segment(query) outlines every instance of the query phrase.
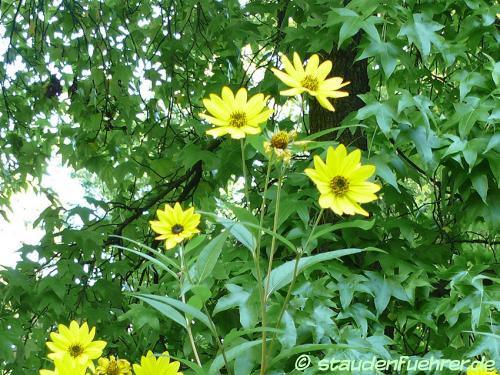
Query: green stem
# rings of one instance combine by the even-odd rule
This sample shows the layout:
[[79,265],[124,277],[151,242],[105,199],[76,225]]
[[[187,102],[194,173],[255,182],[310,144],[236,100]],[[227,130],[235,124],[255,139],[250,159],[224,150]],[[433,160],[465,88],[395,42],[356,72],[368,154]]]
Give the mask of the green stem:
[[[219,337],[218,331],[215,324],[212,319],[210,314],[206,306],[205,302],[202,303],[203,309],[208,318],[210,324],[216,336],[216,341],[220,351],[221,351],[227,372],[231,375],[232,373],[229,366],[229,362],[226,355],[225,350]],[[190,284],[193,285],[193,282],[189,274],[189,272],[185,272],[186,276]],[[184,263],[183,248],[181,244],[181,265],[185,264]],[[198,363],[200,367],[202,367],[200,363]],[[194,345],[193,341],[191,345]],[[184,299],[183,302],[185,303]],[[182,289],[182,284],[181,287]]]
[[[185,296],[183,289],[184,279],[188,274],[187,270],[185,266],[184,253],[184,249],[182,244],[179,245],[179,250],[181,266],[181,276],[179,280],[181,293],[181,299],[184,304],[186,303]],[[196,362],[200,368],[202,366],[197,349],[195,343],[191,328],[191,324],[190,320],[185,313],[186,326],[191,346],[192,347]]]
[[242,168],[244,180],[244,192],[246,200],[248,205],[250,205],[248,187],[247,185],[248,181],[246,164],[245,155],[245,144],[243,139],[240,139],[241,150],[242,164]]
[[[322,216],[324,210],[321,209],[317,217],[313,226],[306,242],[305,246],[297,252],[297,255],[295,261],[293,274],[291,282],[289,287],[284,301],[278,317],[275,328],[278,329],[282,318],[291,297],[292,292],[298,275],[298,265],[303,253],[307,250],[309,243],[316,228]],[[269,348],[269,352],[271,352],[276,338],[276,331],[273,335]]]
[[270,279],[270,274],[272,270],[273,259],[276,247],[276,235],[278,227],[279,218],[280,200],[283,176],[284,172],[284,164],[283,162],[280,172],[279,176],[277,189],[275,209],[273,227],[273,234],[267,272],[266,277],[266,285],[264,289],[263,295],[264,295],[263,299],[262,324],[263,329],[262,334],[261,368],[260,374],[264,375],[266,370],[267,364],[267,357],[266,346],[267,342],[266,337],[267,332],[265,330],[267,323],[267,304],[268,294]]

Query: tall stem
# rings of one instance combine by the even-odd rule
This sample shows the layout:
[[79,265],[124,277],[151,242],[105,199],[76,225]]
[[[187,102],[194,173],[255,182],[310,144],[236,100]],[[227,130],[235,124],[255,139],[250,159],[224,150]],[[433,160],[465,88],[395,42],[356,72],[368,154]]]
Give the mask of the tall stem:
[[[266,329],[267,323],[267,291],[269,287],[269,276],[272,265],[276,244],[276,236],[274,235],[272,239],[270,255],[267,274],[266,279],[267,277],[266,285],[262,292],[261,304],[262,306],[262,329],[263,327],[262,336],[261,359],[261,369],[260,374],[265,375],[267,356],[266,348],[267,340],[267,333]],[[280,171],[277,189],[276,201],[274,218],[273,229],[273,233],[276,234],[279,215],[280,199],[283,174],[283,166]],[[265,201],[265,196],[269,179],[270,170],[272,162],[272,154],[269,162],[268,171],[266,178],[266,186],[264,191],[263,202],[261,208],[261,227],[263,221]],[[260,246],[261,230],[259,236],[259,250]]]
[[248,183],[247,172],[245,156],[245,146],[244,139],[240,139],[241,150],[242,164],[242,168],[244,180],[244,192],[247,203],[250,207],[249,195],[247,183]]
[[[260,266],[261,241],[262,237],[262,230],[265,210],[267,189],[269,183],[270,175],[272,164],[272,155],[268,164],[265,181],[260,212],[259,229],[256,242],[256,247],[253,253],[254,262],[256,270],[256,276],[259,292],[262,322],[262,328],[265,329],[265,317],[266,311],[265,294],[263,285],[262,274]],[[263,332],[263,338],[265,338],[264,331]],[[263,348],[264,346],[264,341],[263,342]]]
[[[208,318],[210,324],[216,336],[216,341],[220,351],[223,357],[224,363],[228,373],[231,375],[232,373],[229,366],[229,362],[226,355],[225,350],[219,337],[218,331],[215,324],[212,319],[210,314],[206,306],[205,302],[202,302],[203,309]],[[181,266],[183,269],[184,262],[183,249],[181,244]],[[190,284],[194,284],[188,272],[187,269],[185,274]],[[183,303],[185,303],[185,299],[183,295],[182,297]],[[191,341],[191,345],[195,345],[193,341]],[[189,337],[192,338],[192,335]],[[201,364],[198,365],[201,367]],[[181,288],[182,290],[182,283]]]
[[[303,253],[307,250],[309,243],[316,228],[322,216],[324,210],[321,209],[317,217],[309,235],[304,247],[298,251],[295,260],[294,268],[291,282],[277,320],[275,328],[278,329],[287,306],[291,297],[292,292],[298,275],[298,265]],[[276,332],[272,336],[271,342],[269,346],[269,352],[271,352],[276,338]]]
[[[183,288],[184,280],[187,274],[188,274],[187,270],[185,266],[184,253],[184,249],[182,244],[179,245],[179,250],[181,265],[181,276],[179,280],[180,284],[181,296],[182,303],[186,303],[185,297],[185,293],[183,292]],[[190,319],[188,317],[185,313],[186,326],[191,346],[192,347],[196,362],[201,368],[202,366],[196,346],[192,332]]]

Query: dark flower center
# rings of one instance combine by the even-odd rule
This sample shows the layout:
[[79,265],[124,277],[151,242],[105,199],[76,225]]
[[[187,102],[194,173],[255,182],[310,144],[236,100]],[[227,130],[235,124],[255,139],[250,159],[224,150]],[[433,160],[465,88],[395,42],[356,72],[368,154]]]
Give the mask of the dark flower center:
[[230,114],[229,123],[229,125],[233,127],[240,128],[246,125],[247,123],[247,116],[245,112],[239,111],[235,111]]
[[301,85],[305,88],[312,91],[317,91],[319,87],[319,83],[318,79],[313,76],[309,75],[306,75],[304,79],[302,80]]
[[69,347],[69,352],[71,356],[75,358],[81,355],[83,352],[84,351],[81,345],[79,344],[74,344]]
[[279,132],[273,135],[270,142],[273,148],[278,149],[286,149],[288,146],[289,138],[287,133],[283,131],[279,131]]
[[331,180],[330,185],[332,191],[335,195],[339,195],[341,196],[347,193],[349,189],[349,183],[347,179],[345,177],[341,176],[336,176]]
[[172,226],[172,233],[175,234],[181,234],[179,233],[183,232],[184,228],[183,226],[179,224],[174,224],[176,225]]

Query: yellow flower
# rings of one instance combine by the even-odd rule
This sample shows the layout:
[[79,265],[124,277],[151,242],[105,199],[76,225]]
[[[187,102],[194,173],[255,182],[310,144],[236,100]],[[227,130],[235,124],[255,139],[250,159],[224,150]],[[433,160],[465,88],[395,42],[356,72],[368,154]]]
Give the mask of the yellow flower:
[[366,165],[362,166],[360,163],[361,153],[358,149],[348,154],[344,145],[340,144],[335,150],[333,147],[328,147],[326,163],[318,156],[314,156],[314,169],[306,169],[305,172],[316,185],[320,193],[319,203],[322,208],[329,208],[339,215],[345,213],[351,215],[357,213],[368,216],[368,213],[357,203],[366,203],[377,199],[376,192],[380,190],[380,186],[370,182],[364,181],[375,172],[375,166],[371,165]]
[[113,356],[110,356],[109,359],[103,357],[99,358],[98,363],[96,370],[96,375],[131,375],[131,367],[130,363],[126,360],[122,359],[117,359]]
[[47,356],[54,361],[62,358],[67,354],[81,364],[93,367],[92,360],[100,357],[104,348],[106,345],[106,341],[93,341],[95,334],[95,326],[89,331],[88,323],[83,323],[81,328],[76,321],[71,321],[69,328],[64,325],[60,324],[58,333],[52,332],[50,335],[52,342],[45,343],[52,352]]
[[182,375],[182,372],[178,372],[180,365],[179,361],[170,362],[169,352],[165,352],[157,358],[154,355],[150,350],[146,356],[142,356],[140,365],[134,363],[133,367],[135,375]]
[[70,355],[66,353],[61,357],[54,360],[55,367],[55,371],[47,370],[40,370],[40,375],[87,375],[86,371],[88,366],[81,363]]
[[290,159],[292,154],[289,147],[295,138],[297,134],[295,131],[288,132],[284,131],[278,131],[273,134],[269,135],[269,140],[264,142],[264,149],[268,155],[274,154],[278,159],[282,159],[287,163]]
[[476,363],[475,365],[468,368],[467,371],[467,375],[498,375],[498,372],[494,369],[490,371],[484,365],[480,363]]
[[337,77],[327,78],[332,68],[332,63],[329,59],[319,65],[319,58],[317,54],[312,55],[309,59],[305,69],[299,55],[295,52],[293,56],[293,65],[285,55],[281,55],[281,60],[284,67],[285,71],[272,68],[273,73],[283,82],[292,88],[280,92],[281,95],[290,96],[294,96],[306,92],[317,99],[321,106],[331,111],[335,111],[333,105],[329,102],[328,98],[338,98],[348,96],[348,92],[344,91],[337,91],[341,88],[349,84],[351,82],[343,82],[343,78]]
[[267,98],[262,94],[256,94],[247,101],[247,91],[244,87],[239,89],[235,96],[228,87],[223,87],[221,97],[215,94],[210,94],[210,99],[203,99],[204,105],[210,114],[202,113],[199,115],[216,127],[206,131],[206,133],[215,137],[219,137],[229,133],[232,139],[239,139],[243,138],[248,134],[258,134],[262,131],[260,125],[266,122],[273,110],[266,107]]
[[185,239],[191,238],[195,234],[200,232],[197,228],[200,222],[200,215],[194,213],[194,208],[192,207],[184,211],[182,209],[178,201],[173,208],[170,205],[166,204],[163,212],[161,209],[157,210],[158,221],[150,221],[151,229],[160,235],[155,238],[158,240],[165,240],[165,246],[167,250],[173,248]]

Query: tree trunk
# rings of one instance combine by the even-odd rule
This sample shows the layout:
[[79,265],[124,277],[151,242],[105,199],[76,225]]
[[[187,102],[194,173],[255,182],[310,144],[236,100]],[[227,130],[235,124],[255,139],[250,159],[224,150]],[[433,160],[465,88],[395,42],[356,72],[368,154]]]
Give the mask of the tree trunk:
[[[325,109],[317,102],[315,98],[310,98],[309,102],[310,108],[309,116],[310,132],[314,133],[334,127],[339,126],[343,119],[353,112],[364,106],[363,101],[356,96],[359,94],[369,92],[369,83],[367,71],[367,60],[365,59],[355,62],[356,51],[362,34],[357,34],[352,40],[347,48],[337,51],[332,51],[329,55],[325,54],[321,57],[333,61],[333,67],[330,77],[338,76],[343,77],[345,81],[352,82],[341,90],[349,91],[349,96],[344,98],[332,99],[336,111],[332,112]],[[321,138],[324,140],[334,140],[338,141],[346,146],[352,145],[363,150],[367,150],[367,144],[366,137],[358,126],[353,134],[348,128],[343,131],[330,133]]]

